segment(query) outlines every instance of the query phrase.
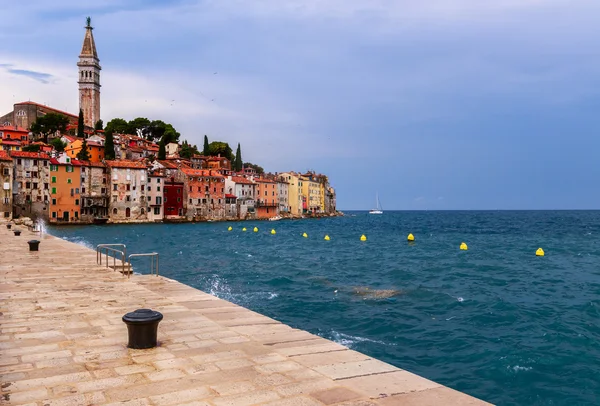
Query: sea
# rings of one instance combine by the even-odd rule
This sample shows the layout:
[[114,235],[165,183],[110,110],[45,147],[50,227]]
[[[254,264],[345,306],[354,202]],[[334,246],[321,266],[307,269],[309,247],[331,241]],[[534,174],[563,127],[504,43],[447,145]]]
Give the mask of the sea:
[[[387,211],[382,215],[371,215],[366,212],[346,212],[344,217],[299,220],[49,227],[48,233],[92,248],[101,243],[126,243],[128,253],[159,252],[160,274],[336,342],[455,389],[499,405],[600,405],[600,211]],[[133,260],[135,272],[149,273],[148,258]],[[546,256],[536,256],[536,249],[542,248]],[[409,232],[415,236],[415,242],[407,242]],[[465,242],[469,250],[459,250],[460,243]]]

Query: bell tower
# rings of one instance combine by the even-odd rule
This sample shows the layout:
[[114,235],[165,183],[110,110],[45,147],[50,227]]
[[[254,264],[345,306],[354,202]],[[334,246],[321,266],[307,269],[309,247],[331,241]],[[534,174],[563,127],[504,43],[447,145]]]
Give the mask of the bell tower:
[[86,31],[81,52],[79,56],[78,68],[79,72],[78,80],[79,88],[79,106],[83,113],[85,126],[94,127],[96,123],[100,118],[100,66],[92,31],[91,18],[87,17]]

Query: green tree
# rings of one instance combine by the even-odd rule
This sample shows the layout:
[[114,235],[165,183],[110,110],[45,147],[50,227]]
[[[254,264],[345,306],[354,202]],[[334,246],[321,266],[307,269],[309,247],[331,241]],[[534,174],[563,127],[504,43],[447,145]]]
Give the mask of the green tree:
[[103,130],[103,123],[102,119],[99,119],[95,124],[95,128],[94,128],[96,131]]
[[208,156],[210,151],[208,139],[206,134],[204,137],[203,154],[203,155]]
[[164,135],[163,134],[165,143],[166,144],[173,142],[178,143],[180,137],[180,133],[176,131],[174,127],[170,124],[166,124]]
[[260,175],[264,174],[264,169],[261,167],[257,165],[247,162],[243,164],[245,167],[252,168],[256,171],[256,173]]
[[144,136],[147,131],[147,128],[150,126],[151,122],[148,118],[139,117],[129,121],[127,131],[128,134],[132,134]]
[[80,109],[79,114],[78,120],[77,135],[80,138],[84,138],[85,135],[84,130],[84,118],[82,109]]
[[123,134],[128,132],[128,122],[121,118],[114,118],[107,123],[105,127],[105,134],[111,133],[112,134],[116,133],[119,134]]
[[181,146],[180,157],[189,159],[190,158],[194,155],[199,153],[199,152],[196,145],[192,145],[190,144],[185,140],[184,139]]
[[231,148],[228,143],[218,141],[214,141],[209,144],[208,153],[209,156],[215,156],[219,155],[228,159],[231,161],[233,157],[233,153]]
[[234,170],[238,172],[242,170],[243,166],[243,164],[241,152],[241,147],[239,142],[236,150],[235,159],[233,167]]
[[159,143],[158,159],[162,160],[166,159],[166,150],[165,146],[164,139],[161,139]]
[[[106,132],[105,135],[104,155],[106,160],[114,160],[115,158],[115,153],[114,142],[113,133],[111,132]],[[108,128],[108,123],[107,126]]]
[[77,153],[76,158],[79,160],[88,161],[90,158],[87,144],[87,140],[84,138],[81,148],[81,150]]
[[30,131],[39,138],[39,137],[43,137],[44,143],[48,143],[49,136],[58,133],[64,133],[69,123],[69,119],[65,116],[61,114],[51,112],[43,116],[39,117],[31,124]]
[[40,148],[40,145],[35,145],[31,144],[33,145],[28,145],[22,148],[22,151],[29,152],[39,152]]
[[49,144],[50,145],[54,148],[55,151],[59,152],[63,152],[65,149],[67,145],[67,143],[63,142],[61,138],[55,138],[51,140]]

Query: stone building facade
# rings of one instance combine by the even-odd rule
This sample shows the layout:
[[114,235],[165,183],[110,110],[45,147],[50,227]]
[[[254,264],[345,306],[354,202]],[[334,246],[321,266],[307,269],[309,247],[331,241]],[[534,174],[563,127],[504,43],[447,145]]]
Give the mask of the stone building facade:
[[109,173],[109,192],[110,196],[109,209],[109,216],[110,222],[142,222],[148,220],[147,211],[147,168],[143,163],[128,161],[117,160],[113,161],[106,161]]
[[12,212],[13,192],[12,188],[13,178],[13,161],[7,152],[0,150],[0,217],[3,218],[8,219],[12,218]]
[[286,215],[289,211],[289,183],[282,177],[278,177],[276,182],[277,182],[278,195],[279,203],[279,215]]
[[11,126],[17,126],[29,130],[31,125],[37,118],[45,115],[50,112],[65,115],[69,120],[70,124],[77,125],[78,116],[34,102],[28,101],[26,102],[17,103],[13,105],[13,110],[0,117],[0,125]]
[[254,182],[247,178],[239,176],[228,176],[226,182],[227,194],[233,194],[237,197],[236,204],[237,214],[239,219],[245,219],[254,218],[256,213],[255,206],[256,200],[256,185]]
[[101,162],[96,162],[82,161],[81,172],[81,222],[104,222],[108,220],[109,216],[109,195],[108,190],[109,186],[107,166]]
[[77,64],[79,72],[78,80],[79,88],[79,107],[83,112],[84,124],[89,127],[94,127],[95,123],[100,119],[100,72],[101,68],[96,48],[90,19],[88,18],[87,25],[81,52],[79,56],[79,61]]
[[11,155],[13,162],[13,215],[17,217],[23,216],[48,220],[49,197],[50,193],[49,162],[50,157],[46,154],[37,152],[12,151]]
[[164,216],[164,184],[165,176],[159,173],[151,173],[148,177],[147,191],[148,209],[148,219],[155,222],[162,221]]
[[225,202],[225,177],[217,172],[209,170],[200,170],[189,168],[181,168],[181,171],[184,175],[184,196],[187,206],[186,217],[189,219],[199,220],[204,219],[213,219],[226,217]]

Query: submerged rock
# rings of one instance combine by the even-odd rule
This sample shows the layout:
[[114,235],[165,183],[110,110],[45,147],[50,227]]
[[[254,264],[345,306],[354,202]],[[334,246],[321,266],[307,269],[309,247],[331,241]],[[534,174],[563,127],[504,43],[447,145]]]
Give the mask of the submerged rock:
[[368,287],[353,287],[352,292],[356,295],[364,298],[365,299],[383,299],[398,296],[402,294],[402,290],[392,289],[372,289]]

